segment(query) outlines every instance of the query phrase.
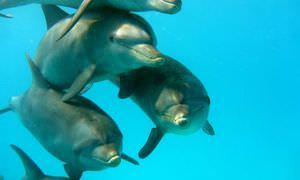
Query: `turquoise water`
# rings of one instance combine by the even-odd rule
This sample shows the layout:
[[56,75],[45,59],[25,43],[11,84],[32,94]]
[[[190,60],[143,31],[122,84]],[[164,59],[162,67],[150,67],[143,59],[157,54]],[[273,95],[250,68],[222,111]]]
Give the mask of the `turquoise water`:
[[[300,90],[300,33],[300,2],[295,0],[239,1],[235,0],[223,1],[204,1],[185,1],[181,13],[172,16],[152,12],[141,13],[150,23],[158,36],[158,46],[160,50],[185,64],[205,84],[212,101],[209,119],[215,128],[216,136],[211,137],[201,132],[188,136],[167,135],[156,150],[146,160],[139,160],[141,165],[136,167],[124,162],[118,168],[97,172],[86,172],[82,179],[103,179],[107,180],[122,179],[175,179],[252,180],[256,179],[271,180],[300,180],[300,98],[299,94]],[[3,11],[14,14],[14,20],[0,19],[0,53],[2,61],[0,67],[0,107],[5,107],[10,97],[21,94],[30,86],[31,76],[24,55],[27,51],[34,57],[36,48],[46,29],[44,18],[41,9],[37,4]],[[15,113],[8,113],[0,117],[0,174],[7,179],[20,179],[24,174],[23,166],[16,154],[9,148],[9,144],[15,144],[23,148],[48,175],[65,176],[62,163],[45,151],[42,147],[23,126]],[[107,81],[95,85],[86,95],[104,109],[118,124],[124,135],[124,151],[137,158],[137,153],[145,142],[153,125],[149,118],[129,99],[120,101],[117,97],[118,89]]]

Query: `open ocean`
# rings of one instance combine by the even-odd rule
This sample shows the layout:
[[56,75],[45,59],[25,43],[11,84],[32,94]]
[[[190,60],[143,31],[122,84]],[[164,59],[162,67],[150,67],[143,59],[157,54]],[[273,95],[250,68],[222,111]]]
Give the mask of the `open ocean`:
[[[209,119],[217,134],[212,137],[200,132],[187,136],[168,134],[150,156],[143,160],[138,158],[137,154],[146,141],[150,131],[154,125],[142,110],[129,99],[123,100],[117,99],[118,88],[107,81],[97,83],[84,95],[93,100],[116,121],[124,136],[123,146],[124,152],[138,159],[141,166],[134,166],[124,161],[117,167],[98,172],[86,172],[82,178],[88,180],[98,179],[109,180],[125,179],[132,180],[161,180],[166,179],[183,180],[300,180],[300,0],[229,0],[225,1],[193,0],[183,0],[183,10],[175,15],[168,15],[155,12],[140,13],[152,26],[157,36],[159,50],[183,63],[187,67],[203,82],[211,99],[211,106]],[[35,56],[36,49],[46,30],[45,20],[39,5],[29,5],[0,11],[13,14],[13,19],[0,18],[0,107],[6,107],[10,97],[20,95],[31,86],[31,74],[25,58],[25,53]],[[24,149],[46,174],[56,176],[66,176],[62,163],[47,152],[22,124],[16,112],[0,115],[0,175],[9,180],[21,179],[25,173],[19,157],[8,145],[15,144]],[[75,12],[72,8],[68,12]]]

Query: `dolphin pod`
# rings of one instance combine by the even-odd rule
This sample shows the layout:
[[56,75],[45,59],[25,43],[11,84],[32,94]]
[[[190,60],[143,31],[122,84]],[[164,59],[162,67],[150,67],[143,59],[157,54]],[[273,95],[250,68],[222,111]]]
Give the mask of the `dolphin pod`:
[[[24,94],[11,98],[9,106],[0,110],[0,115],[12,111],[19,115],[24,125],[50,154],[65,163],[64,168],[69,177],[55,177],[45,175],[42,171],[26,153],[15,145],[11,145],[22,161],[26,172],[25,179],[68,179],[75,180],[80,179],[84,171],[99,171],[107,168],[116,167],[120,164],[122,159],[135,165],[139,164],[136,160],[124,153],[122,149],[123,136],[117,125],[111,117],[90,100],[81,95],[88,91],[93,83],[108,80],[119,87],[119,99],[130,98],[146,113],[155,125],[146,142],[139,152],[139,157],[143,159],[149,156],[156,148],[165,135],[170,133],[182,135],[187,135],[202,130],[209,135],[215,135],[214,129],[208,120],[209,111],[211,103],[210,98],[202,82],[186,67],[178,61],[169,56],[165,55],[156,48],[157,40],[154,31],[148,22],[140,16],[129,11],[140,11],[155,10],[166,13],[173,14],[179,11],[181,7],[181,0],[55,0],[1,0],[0,5],[0,10],[13,7],[35,3],[41,3],[47,26],[47,31],[37,48],[34,61],[27,55],[28,63],[32,73],[32,85]],[[71,7],[78,9],[74,15],[70,15],[55,5]],[[11,18],[10,15],[0,14],[1,17]]]
[[8,111],[8,109],[15,112],[21,117],[23,125],[28,129],[47,151],[65,163],[64,168],[71,179],[79,179],[84,171],[97,171],[105,169],[109,167],[117,167],[123,159],[136,165],[139,163],[135,160],[122,152],[122,134],[112,119],[102,110],[91,101],[81,96],[74,97],[68,104],[60,100],[64,93],[52,89],[42,76],[39,70],[35,65],[34,62],[27,57],[29,65],[31,69],[33,80],[32,86],[22,95],[11,98],[9,107],[2,111],[3,113]]

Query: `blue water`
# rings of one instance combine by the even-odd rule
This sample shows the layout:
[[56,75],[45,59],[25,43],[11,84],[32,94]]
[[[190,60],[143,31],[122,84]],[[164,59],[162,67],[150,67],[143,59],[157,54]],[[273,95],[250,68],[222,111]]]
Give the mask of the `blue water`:
[[[185,64],[205,85],[211,98],[212,104],[209,118],[215,129],[217,136],[211,137],[201,132],[188,136],[167,135],[151,156],[144,160],[139,160],[141,165],[136,167],[124,162],[118,168],[97,172],[86,172],[82,179],[103,179],[107,180],[122,179],[164,179],[257,180],[300,180],[300,174],[300,61],[300,0],[260,0],[245,1],[241,0],[213,1],[206,0],[196,1],[184,1],[184,6],[180,13],[172,16],[152,12],[141,13],[152,25],[158,37],[158,46],[160,50]],[[0,107],[5,107],[10,97],[21,94],[31,85],[31,75],[23,55],[27,52],[34,56],[36,48],[46,29],[42,12],[38,4],[3,11],[13,13],[15,18],[11,20],[0,18],[0,55],[1,59],[0,72]],[[25,150],[48,175],[65,175],[62,163],[45,151],[42,147],[22,125],[16,114],[8,113],[0,117],[0,174],[9,180],[20,179],[24,174],[23,165],[15,153],[9,148],[9,144],[16,144]],[[118,100],[117,95],[118,89],[107,81],[95,85],[86,95],[109,113],[118,124],[124,135],[124,151],[137,158],[137,153],[146,140],[153,125],[149,118],[130,100]]]

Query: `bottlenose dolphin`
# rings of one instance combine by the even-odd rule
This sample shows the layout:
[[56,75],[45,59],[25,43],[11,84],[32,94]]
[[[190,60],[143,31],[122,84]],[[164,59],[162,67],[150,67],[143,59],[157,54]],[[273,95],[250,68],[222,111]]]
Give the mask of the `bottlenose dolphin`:
[[102,110],[92,102],[84,97],[78,96],[74,97],[70,102],[65,103],[61,100],[63,92],[52,89],[43,77],[39,70],[28,56],[28,62],[32,71],[33,79],[32,86],[23,94],[19,96],[11,98],[9,107],[2,110],[1,113],[7,112],[9,110],[16,112],[21,117],[23,125],[32,133],[47,151],[65,163],[65,169],[71,179],[79,179],[84,171],[96,171],[111,167],[115,167],[119,165],[122,158],[134,164],[139,164],[135,160],[122,152],[122,134],[113,120]]
[[214,131],[207,119],[209,113],[210,99],[203,85],[198,78],[193,75],[189,70],[180,63],[169,56],[164,65],[155,68],[145,67],[120,76],[119,78],[112,79],[114,83],[120,86],[119,98],[124,98],[131,96],[135,103],[138,104],[154,123],[157,127],[152,129],[149,137],[144,147],[140,150],[139,155],[142,158],[147,157],[159,143],[166,133],[172,133],[186,135],[202,129],[209,135],[215,135]]
[[63,177],[58,177],[45,175],[43,172],[31,158],[20,148],[15,145],[11,145],[11,147],[17,154],[21,160],[22,162],[26,173],[23,179],[30,180],[70,180],[69,178]]
[[44,5],[43,8],[49,30],[41,42],[38,48],[35,60],[44,77],[54,86],[60,89],[69,89],[68,93],[63,97],[63,101],[67,101],[84,89],[88,84],[107,79],[112,76],[120,74],[145,66],[160,66],[164,61],[164,56],[155,48],[156,42],[156,38],[151,28],[147,22],[139,16],[123,11],[105,8],[100,11],[88,12],[80,19],[72,31],[64,38],[59,41],[56,40],[66,23],[70,22],[70,17],[64,18],[68,15],[58,7],[51,5]]
[[145,11],[154,10],[165,13],[172,14],[177,13],[181,8],[182,3],[181,0],[0,0],[0,10],[3,9],[13,7],[35,3],[43,4],[60,5],[74,8],[78,8],[77,12],[76,12],[71,21],[66,24],[58,39],[62,38],[76,23],[84,13],[87,9],[96,10],[102,7],[111,7],[124,10],[131,11]]

